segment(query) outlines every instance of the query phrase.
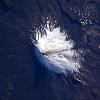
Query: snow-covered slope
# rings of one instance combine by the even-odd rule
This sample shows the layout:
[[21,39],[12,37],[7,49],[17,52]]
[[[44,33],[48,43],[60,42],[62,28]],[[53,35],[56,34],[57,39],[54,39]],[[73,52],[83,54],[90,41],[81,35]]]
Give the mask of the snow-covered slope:
[[[39,38],[37,45],[36,43],[37,48],[39,48],[37,55],[39,59],[42,58],[41,63],[46,64],[44,65],[50,69],[50,70],[55,71],[59,73],[64,72],[62,73],[66,73],[66,71],[70,71],[71,72],[75,71],[78,72],[78,68],[80,68],[81,67],[79,59],[80,59],[76,51],[74,49],[73,51],[74,42],[72,40],[68,40],[67,42],[65,34],[67,33],[63,32],[60,32],[60,27],[59,27],[57,28],[56,28],[51,31],[48,29],[46,29],[46,35],[43,35],[45,36]],[[77,60],[75,59],[77,56]]]

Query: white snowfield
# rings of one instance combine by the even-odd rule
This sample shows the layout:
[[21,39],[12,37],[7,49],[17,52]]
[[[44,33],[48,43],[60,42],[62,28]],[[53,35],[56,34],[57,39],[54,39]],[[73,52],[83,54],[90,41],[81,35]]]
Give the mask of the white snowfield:
[[[39,38],[38,43],[35,45],[39,48],[40,52],[44,55],[40,55],[42,56],[42,58],[41,62],[44,63],[45,63],[45,64],[49,69],[58,73],[62,73],[60,72],[66,73],[66,71],[68,71],[73,72],[73,71],[77,72],[80,70],[78,70],[81,66],[80,62],[80,58],[76,51],[77,50],[74,50],[72,49],[74,45],[74,42],[72,40],[68,40],[68,42],[66,39],[65,32],[60,32],[60,27],[56,28],[55,28],[51,31],[48,29],[46,29],[46,31],[47,35],[45,35]],[[74,58],[77,57],[77,60]]]

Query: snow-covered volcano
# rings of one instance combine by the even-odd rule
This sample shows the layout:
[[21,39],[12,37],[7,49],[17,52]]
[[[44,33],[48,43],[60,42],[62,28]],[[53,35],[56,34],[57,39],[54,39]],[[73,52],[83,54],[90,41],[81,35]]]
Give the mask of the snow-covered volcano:
[[[73,49],[74,45],[74,42],[71,40],[66,40],[66,36],[67,36],[65,32],[61,32],[60,29],[60,27],[56,28],[55,28],[51,31],[48,29],[46,29],[46,35],[44,35],[38,39],[38,43],[35,45],[39,48],[40,52],[44,55],[41,56],[43,56],[43,60],[45,63],[45,64],[48,68],[53,70],[54,71],[58,72],[62,72],[66,73],[66,71],[71,71],[69,72],[77,71],[78,73],[78,69],[81,67],[79,61],[79,57],[76,51],[76,50]],[[77,57],[77,61],[76,59]]]

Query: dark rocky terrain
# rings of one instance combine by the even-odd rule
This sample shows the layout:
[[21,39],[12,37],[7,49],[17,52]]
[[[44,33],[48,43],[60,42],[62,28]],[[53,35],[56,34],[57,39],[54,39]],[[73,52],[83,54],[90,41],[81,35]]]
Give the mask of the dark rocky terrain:
[[[0,0],[0,100],[100,100],[100,44],[100,12],[99,14],[100,6],[100,0]],[[69,38],[75,40],[75,45],[74,49],[81,49],[81,48],[86,50],[86,55],[82,55],[85,59],[83,63],[84,68],[80,69],[80,73],[74,73],[73,75],[69,73],[66,78],[62,75],[53,72],[49,72],[38,60],[35,55],[34,48],[36,47],[31,43],[30,36],[35,40],[35,29],[40,29],[41,34],[45,34],[44,25],[45,27],[47,19],[51,20],[50,27],[56,25],[53,27],[60,26],[62,30],[67,30]],[[67,85],[66,83],[64,79],[66,79]]]

